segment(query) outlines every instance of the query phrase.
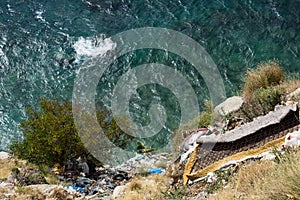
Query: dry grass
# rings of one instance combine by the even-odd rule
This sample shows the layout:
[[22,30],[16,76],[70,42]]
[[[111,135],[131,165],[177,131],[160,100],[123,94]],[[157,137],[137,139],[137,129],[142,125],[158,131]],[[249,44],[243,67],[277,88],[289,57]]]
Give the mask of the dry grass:
[[290,99],[291,98],[287,98],[287,95],[293,92],[299,88],[300,88],[300,79],[298,80],[290,80],[286,81],[275,87],[280,92],[282,96],[282,100],[285,101],[289,100],[300,101],[300,96],[294,96]]
[[67,198],[68,196],[68,192],[62,188],[55,188],[51,193],[50,197],[57,200],[65,200],[69,198]]
[[238,174],[237,176],[237,180],[235,186],[236,190],[243,193],[247,193],[252,192],[248,190],[251,188],[254,188],[260,185],[263,180],[263,177],[270,175],[270,171],[274,168],[275,163],[271,161],[268,161],[264,162],[255,162],[250,165],[246,165]]
[[48,183],[53,185],[57,185],[61,184],[60,180],[58,179],[54,173],[49,172],[45,177],[45,178],[47,182]]
[[[5,179],[12,173],[12,169],[14,168],[33,169],[38,169],[38,167],[36,165],[26,162],[27,161],[11,158],[7,159],[0,159],[0,179]],[[54,173],[49,170],[48,167],[44,166],[44,167],[42,170],[43,173],[47,182],[50,184],[56,184],[56,185],[60,184],[60,182],[57,178]]]
[[220,200],[227,199],[262,199],[260,200],[269,199],[300,199],[300,172],[299,168],[300,162],[300,155],[299,151],[297,152],[291,152],[284,156],[282,156],[280,162],[270,161],[255,162],[252,164],[241,169],[238,174],[235,181],[230,184],[229,187],[225,188],[214,196],[211,196],[210,199]]
[[297,80],[289,80],[284,82],[277,86],[276,87],[280,88],[278,89],[282,88],[283,88],[283,89],[286,94],[290,93],[294,91],[300,87],[300,79],[295,79]]
[[279,84],[285,80],[285,76],[281,68],[277,62],[273,61],[268,61],[270,62],[263,63],[259,65],[257,69],[251,70],[248,71],[245,80],[245,82],[243,90],[243,97],[246,99],[250,99],[252,98],[254,93],[257,89],[271,87],[269,86],[274,86]]
[[[48,184],[57,185],[59,185],[61,183],[59,179],[56,176],[55,172],[49,168],[49,167],[45,165],[41,165],[39,168],[40,172],[41,171],[45,178]],[[35,164],[34,166],[33,164],[33,168],[36,168]]]
[[125,195],[121,197],[118,198],[118,200],[137,200],[135,199],[144,200],[152,200],[150,199],[156,200],[165,199],[163,192],[165,192],[168,190],[170,183],[170,178],[164,175],[152,175],[154,176],[142,177],[135,177],[128,185],[125,191]]
[[39,190],[35,190],[29,187],[17,187],[14,189],[7,187],[8,188],[2,187],[4,188],[0,188],[0,199],[15,200],[42,200],[46,199],[45,195],[42,194]]
[[0,178],[7,178],[11,173],[12,168],[16,167],[16,165],[14,161],[9,159],[0,159]]
[[211,196],[210,199],[217,200],[242,199],[259,199],[259,195],[255,196],[261,191],[262,184],[265,180],[265,177],[267,177],[271,175],[272,170],[274,167],[274,163],[271,161],[267,161],[265,162],[255,162],[250,165],[246,166],[243,167],[235,178],[235,181],[229,184],[229,186],[221,191],[215,196]]
[[7,192],[7,188],[3,187],[0,187],[0,194],[6,194]]

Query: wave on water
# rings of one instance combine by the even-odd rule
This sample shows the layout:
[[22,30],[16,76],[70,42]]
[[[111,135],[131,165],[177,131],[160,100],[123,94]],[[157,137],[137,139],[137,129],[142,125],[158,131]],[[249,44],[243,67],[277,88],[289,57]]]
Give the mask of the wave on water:
[[89,57],[95,57],[99,55],[104,55],[107,51],[112,50],[114,50],[116,47],[116,43],[115,43],[110,39],[112,38],[105,38],[105,35],[103,34],[99,36],[85,38],[83,37],[79,37],[79,38],[72,47],[75,49],[77,57],[76,56],[76,60],[81,60],[82,58]]

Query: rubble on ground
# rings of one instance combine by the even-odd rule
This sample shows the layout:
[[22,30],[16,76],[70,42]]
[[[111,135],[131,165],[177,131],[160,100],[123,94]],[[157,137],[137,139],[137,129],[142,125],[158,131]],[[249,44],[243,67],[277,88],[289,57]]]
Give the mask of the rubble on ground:
[[163,169],[166,169],[168,165],[169,166],[170,166],[172,162],[171,155],[167,153],[157,153],[159,154],[152,153],[149,153],[145,154],[139,154],[120,165],[116,167],[117,170],[126,171],[129,175],[131,177],[138,175],[148,174],[152,168],[162,168],[162,172],[163,174]]
[[[84,165],[87,163],[79,160],[66,163],[68,166],[63,167],[55,166],[52,170],[56,173],[56,177],[61,181],[61,185],[54,185],[48,184],[45,178],[39,170],[30,167],[18,168],[13,168],[11,174],[6,179],[0,180],[0,188],[6,191],[5,194],[1,194],[0,199],[13,199],[20,195],[17,188],[21,187],[27,190],[30,188],[37,192],[31,195],[39,195],[43,199],[57,199],[56,196],[60,196],[60,199],[107,199],[118,196],[122,193],[121,188],[125,187],[126,184],[130,182],[133,177],[140,175],[145,176],[155,174],[164,174],[168,165],[171,163],[170,155],[166,153],[152,153],[138,154],[121,165],[114,167],[107,166],[103,167],[96,167],[93,173],[89,173],[86,167],[82,170],[75,165],[80,163],[79,167]],[[4,158],[9,160],[9,155]]]

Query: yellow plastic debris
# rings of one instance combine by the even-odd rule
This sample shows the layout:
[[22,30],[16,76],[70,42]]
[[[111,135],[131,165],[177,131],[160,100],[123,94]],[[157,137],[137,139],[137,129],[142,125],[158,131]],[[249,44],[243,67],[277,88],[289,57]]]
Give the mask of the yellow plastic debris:
[[185,163],[185,167],[183,175],[183,184],[186,185],[189,179],[189,178],[186,176],[190,174],[197,160],[197,154],[199,145],[198,143],[195,149],[190,156],[186,164]]

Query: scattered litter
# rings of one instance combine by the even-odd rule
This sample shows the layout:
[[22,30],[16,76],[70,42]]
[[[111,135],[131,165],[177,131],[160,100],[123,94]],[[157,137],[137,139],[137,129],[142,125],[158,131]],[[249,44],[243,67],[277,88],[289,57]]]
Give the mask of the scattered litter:
[[215,173],[211,172],[210,171],[207,175],[207,183],[212,183],[216,181],[217,179],[217,175]]
[[74,186],[70,186],[66,188],[69,190],[73,190],[77,192],[80,191],[78,192],[83,192],[84,188]]
[[149,174],[160,174],[164,173],[164,170],[160,168],[151,168],[153,169],[149,170]]

